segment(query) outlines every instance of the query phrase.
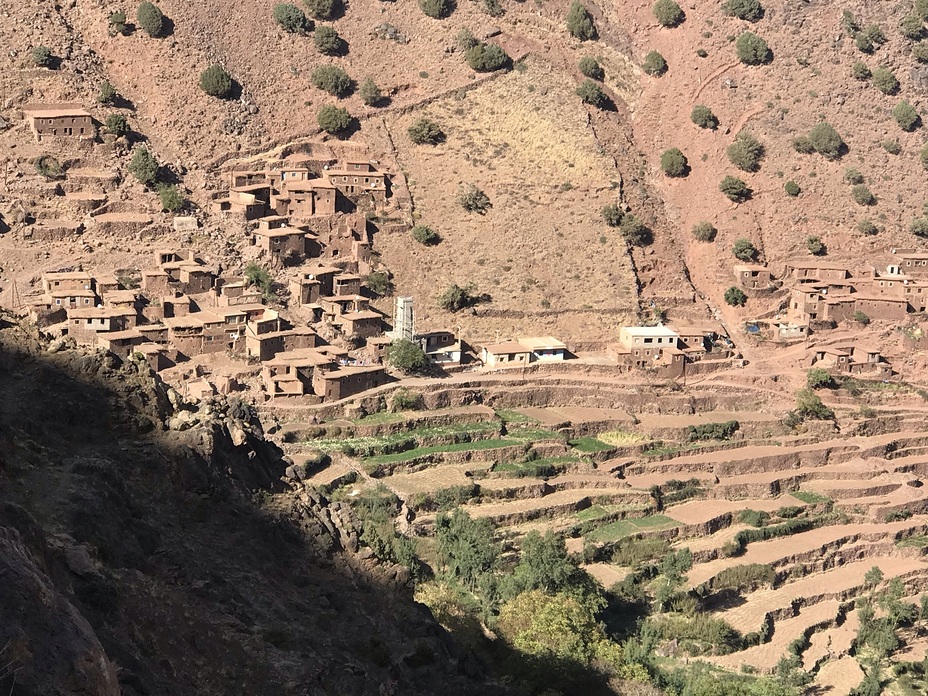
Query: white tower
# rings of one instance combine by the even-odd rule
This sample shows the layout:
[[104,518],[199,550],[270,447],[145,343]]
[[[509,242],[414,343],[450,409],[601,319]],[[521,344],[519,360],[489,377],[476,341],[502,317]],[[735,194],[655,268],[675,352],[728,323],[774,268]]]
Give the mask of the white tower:
[[392,335],[394,340],[406,339],[404,340],[414,341],[415,337],[414,301],[412,297],[397,297],[395,301],[394,324]]

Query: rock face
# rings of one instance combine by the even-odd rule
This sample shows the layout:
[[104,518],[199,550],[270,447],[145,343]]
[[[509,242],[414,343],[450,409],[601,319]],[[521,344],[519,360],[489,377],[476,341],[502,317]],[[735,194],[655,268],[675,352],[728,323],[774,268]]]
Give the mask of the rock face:
[[9,662],[16,670],[16,694],[27,696],[182,694],[297,696],[475,694],[486,696],[508,693],[485,678],[477,661],[462,654],[426,609],[411,600],[406,569],[379,563],[362,544],[351,509],[282,482],[288,463],[264,436],[249,404],[221,397],[192,406],[168,391],[146,365],[62,346],[54,353],[33,333],[0,314],[0,634],[0,669]]

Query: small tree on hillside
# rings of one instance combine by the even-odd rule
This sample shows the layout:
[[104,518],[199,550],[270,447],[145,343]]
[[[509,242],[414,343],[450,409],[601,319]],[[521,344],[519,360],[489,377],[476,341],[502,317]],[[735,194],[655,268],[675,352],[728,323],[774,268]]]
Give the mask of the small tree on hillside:
[[126,13],[122,11],[117,11],[110,14],[108,20],[108,32],[110,36],[125,35],[128,30]]
[[865,27],[854,36],[856,48],[865,53],[871,53],[887,42],[885,34],[880,26],[875,24],[870,24]]
[[796,403],[796,414],[803,420],[830,420],[834,418],[834,412],[823,404],[821,399],[810,389],[804,389],[797,392]]
[[461,186],[457,195],[456,200],[461,207],[468,212],[474,212],[483,215],[493,206],[488,196],[481,190],[472,184],[468,183]]
[[362,83],[359,89],[359,95],[363,103],[368,106],[376,106],[381,103],[383,98],[381,90],[371,77],[367,77]]
[[647,225],[633,214],[625,214],[622,219],[619,228],[624,240],[631,245],[639,247],[650,243],[653,235]]
[[604,221],[611,227],[618,227],[621,223],[624,217],[624,213],[618,205],[614,203],[603,206],[601,213]]
[[106,131],[119,138],[129,132],[129,128],[127,120],[125,116],[117,113],[107,115],[105,122]]
[[710,242],[714,241],[717,235],[717,230],[709,221],[703,221],[693,226],[692,233],[693,237],[697,240],[703,242]]
[[923,63],[928,62],[928,41],[922,40],[912,46],[912,55],[918,62]]
[[727,148],[727,155],[731,162],[740,169],[750,172],[758,171],[759,163],[764,154],[764,147],[759,141],[746,131],[741,131],[738,134],[734,143]]
[[273,19],[286,31],[292,33],[304,34],[312,30],[313,24],[306,16],[302,10],[295,5],[288,3],[282,3],[274,6],[273,11]]
[[688,163],[686,158],[682,151],[677,148],[671,148],[662,153],[660,162],[660,166],[665,175],[672,177],[680,177],[685,176],[688,170]]
[[756,248],[750,240],[744,238],[740,238],[733,244],[733,255],[739,260],[745,262],[753,262],[757,257],[758,253]]
[[244,271],[244,276],[247,286],[257,287],[265,298],[269,300],[274,297],[273,284],[273,280],[270,274],[266,269],[254,262],[250,262],[246,267]]
[[924,169],[928,169],[928,143],[919,151],[919,159]]
[[744,181],[736,177],[728,175],[720,183],[719,188],[722,193],[730,200],[737,203],[743,202],[749,199],[751,195],[751,190]]
[[608,103],[608,99],[603,91],[597,83],[590,79],[586,79],[576,90],[576,93],[584,103],[589,104],[598,108],[604,108]]
[[666,60],[664,58],[659,52],[652,50],[646,56],[641,67],[648,75],[655,76],[661,76],[667,71],[668,67]]
[[726,0],[722,6],[723,11],[726,15],[733,16],[746,21],[752,22],[756,22],[763,18],[764,11],[759,0]]
[[702,105],[695,105],[692,110],[691,115],[691,119],[693,123],[702,128],[715,130],[718,126],[718,120],[709,107]]
[[160,167],[159,162],[146,147],[143,146],[136,149],[128,167],[129,171],[138,181],[147,186],[155,181]]
[[419,0],[419,5],[424,14],[432,18],[437,19],[445,18],[450,14],[452,7],[450,0]]
[[878,234],[879,230],[875,223],[868,219],[862,219],[857,224],[857,228],[860,233],[866,236],[872,236]]
[[900,32],[907,38],[914,41],[920,40],[924,35],[924,25],[922,19],[916,15],[907,15],[900,21]]
[[801,191],[801,187],[793,180],[788,180],[784,185],[784,189],[788,196],[792,197],[796,197],[800,195]]
[[184,197],[175,185],[160,185],[157,190],[158,194],[163,210],[173,213],[178,211],[185,205],[186,201]]
[[387,348],[386,355],[387,362],[392,366],[406,373],[415,373],[422,372],[428,366],[428,360],[422,348],[417,344],[406,339],[394,340]]
[[315,19],[324,20],[331,20],[336,18],[341,8],[339,0],[303,0],[309,12]]
[[324,65],[315,69],[311,76],[311,81],[314,86],[336,97],[341,98],[348,96],[351,92],[353,88],[353,81],[343,69],[334,65]]
[[836,159],[841,156],[841,153],[844,146],[844,141],[835,129],[825,121],[821,121],[812,128],[809,134],[809,141],[815,151],[828,159]]
[[447,311],[454,312],[470,307],[477,303],[478,298],[473,295],[474,287],[470,285],[466,287],[461,287],[456,284],[452,284],[446,288],[438,298],[438,306]]
[[676,27],[684,21],[685,15],[683,11],[677,3],[673,0],[657,0],[653,6],[652,10],[655,17],[660,24],[665,27]]
[[337,55],[342,51],[343,45],[343,41],[335,29],[330,26],[325,25],[316,27],[313,38],[315,47],[322,55]]
[[113,85],[108,81],[104,81],[100,86],[98,96],[97,98],[98,102],[104,105],[112,105],[117,95],[117,91]]
[[567,15],[566,22],[569,33],[582,41],[595,39],[597,35],[596,29],[591,15],[581,3],[576,0],[574,0]]
[[408,129],[408,134],[413,143],[435,145],[444,141],[446,137],[444,132],[438,124],[426,118],[420,118],[411,125]]
[[818,256],[825,254],[827,249],[825,245],[818,236],[811,236],[807,238],[806,243],[807,248],[810,254]]
[[222,99],[227,98],[231,94],[233,85],[232,78],[224,68],[218,64],[214,64],[206,69],[200,74],[199,85],[202,91],[211,96]]
[[439,243],[440,237],[431,227],[424,225],[416,225],[411,232],[413,239],[419,243],[426,246],[432,246]]
[[904,131],[911,132],[917,128],[921,120],[919,115],[913,106],[906,100],[902,100],[892,109],[892,114],[898,124]]
[[870,79],[872,75],[870,68],[862,61],[857,61],[852,68],[852,74],[855,79],[861,81],[865,81]]
[[147,0],[143,0],[138,9],[136,18],[139,26],[151,37],[157,37],[161,35],[164,25],[164,16],[160,8]]
[[745,32],[740,35],[736,41],[736,54],[741,62],[748,65],[760,65],[769,61],[770,57],[770,50],[768,44],[760,37],[750,32]]
[[465,54],[465,60],[472,69],[478,72],[491,72],[505,68],[511,63],[511,59],[500,45],[493,43],[485,43],[479,42],[467,50]]
[[32,48],[32,54],[31,52],[33,63],[38,67],[51,67],[54,63],[54,57],[50,49],[44,46],[36,46]]
[[585,76],[593,80],[602,81],[605,76],[603,69],[595,58],[588,56],[584,56],[579,62],[578,67],[581,73]]
[[885,68],[880,67],[873,70],[871,78],[873,85],[877,87],[883,94],[890,95],[895,94],[899,88],[899,82],[893,73],[889,70]]
[[331,134],[337,134],[346,131],[350,128],[352,122],[352,118],[347,110],[331,105],[326,105],[320,109],[317,115],[317,123],[323,130]]
[[876,198],[865,184],[857,184],[852,189],[852,199],[858,204],[862,206],[868,206],[872,205],[876,202]]
[[744,306],[748,298],[744,292],[739,287],[732,286],[727,289],[724,295],[724,299],[727,304],[731,306]]

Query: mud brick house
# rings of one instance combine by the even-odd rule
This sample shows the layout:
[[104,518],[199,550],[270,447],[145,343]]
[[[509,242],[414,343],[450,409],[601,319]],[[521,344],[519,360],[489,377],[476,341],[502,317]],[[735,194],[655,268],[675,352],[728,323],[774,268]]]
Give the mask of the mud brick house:
[[49,272],[42,275],[42,285],[44,292],[49,293],[57,291],[82,291],[93,290],[95,286],[94,279],[89,273],[83,272]]
[[742,288],[749,289],[761,290],[770,288],[773,283],[773,278],[771,273],[767,267],[759,264],[736,264],[733,268],[735,277]]
[[325,217],[334,215],[337,209],[337,188],[326,178],[316,178],[296,179],[291,178],[281,181],[279,192],[272,196],[272,206],[277,211],[295,218],[304,218]]
[[367,198],[376,206],[384,204],[387,196],[387,178],[385,173],[378,171],[372,163],[367,161],[347,160],[338,166],[326,170],[325,174],[331,183],[345,196],[356,201]]
[[133,328],[121,331],[103,332],[96,334],[96,344],[102,347],[112,353],[124,359],[130,355],[134,350],[138,346],[149,341],[137,328]]
[[182,317],[166,318],[162,321],[168,330],[167,339],[170,345],[187,357],[202,354],[227,351],[235,353],[244,352],[246,348],[246,334],[250,332],[257,335],[261,331],[267,332],[279,330],[279,317],[276,312],[261,305],[242,305],[233,307],[216,308],[212,310],[192,313]]
[[915,276],[924,277],[928,276],[928,253],[921,253],[914,250],[891,249],[892,256],[897,272],[909,276]]
[[307,236],[315,239],[315,235],[299,228],[286,226],[277,226],[271,227],[265,224],[259,223],[259,227],[254,232],[254,238],[258,247],[267,254],[273,263],[280,264],[301,262],[306,258],[307,244]]
[[123,331],[135,327],[137,322],[137,315],[135,310],[107,307],[75,308],[68,311],[67,322],[67,335],[71,336],[79,343],[96,343],[97,334],[103,332]]
[[679,335],[671,329],[660,324],[652,327],[621,327],[619,337],[619,344],[625,348],[631,357],[633,363],[639,366],[647,366],[660,359],[664,350],[670,348],[676,348],[679,340]]
[[841,374],[864,375],[876,379],[883,379],[891,377],[893,372],[891,365],[882,356],[877,348],[861,345],[849,344],[832,347],[818,348],[814,349],[812,361],[813,365],[827,369],[834,374]]
[[338,318],[338,324],[345,335],[350,338],[370,338],[381,334],[383,330],[383,319],[382,315],[375,311],[369,310],[363,310],[341,314]]
[[262,292],[257,286],[249,285],[244,279],[238,279],[231,281],[226,281],[217,279],[213,289],[215,294],[214,302],[216,306],[233,306],[243,304],[259,304],[262,300]]
[[315,402],[342,399],[386,383],[389,378],[382,366],[338,366],[337,355],[343,351],[335,349],[331,354],[327,351],[329,345],[316,348],[305,348],[279,353],[275,358],[264,363],[262,371],[263,381],[270,397],[285,396],[311,396]]
[[486,366],[491,367],[502,365],[512,365],[517,364],[528,365],[531,358],[531,349],[524,346],[520,343],[515,341],[508,341],[500,343],[486,345],[481,348],[481,359]]
[[250,332],[246,333],[246,354],[250,357],[254,357],[263,362],[270,360],[281,353],[308,348],[313,348],[318,344],[319,338],[313,329],[306,327],[298,327],[255,334]]
[[141,270],[141,289],[150,295],[191,294],[199,294],[207,292],[212,289],[214,282],[214,274],[194,257],[193,252],[189,250],[177,251],[160,250],[155,252],[158,268]]
[[334,276],[343,270],[334,266],[317,266],[302,272],[295,278],[290,281],[289,285],[292,298],[300,305],[310,305],[318,303],[321,297],[331,297],[334,293]]
[[784,277],[797,282],[809,282],[829,280],[846,280],[852,275],[845,265],[820,261],[791,261],[785,265]]
[[313,390],[325,401],[333,401],[343,399],[368,390],[373,389],[387,383],[389,379],[383,366],[350,366],[332,370],[316,370],[313,375]]
[[97,296],[95,292],[91,290],[59,290],[50,292],[43,296],[43,302],[48,308],[53,310],[58,308],[69,309],[81,307],[92,307],[96,305],[97,301]]
[[77,104],[59,103],[61,104],[37,104],[27,105],[22,111],[29,124],[36,142],[42,142],[50,138],[61,138],[72,139],[76,141],[92,141],[96,136],[96,129],[91,115]]

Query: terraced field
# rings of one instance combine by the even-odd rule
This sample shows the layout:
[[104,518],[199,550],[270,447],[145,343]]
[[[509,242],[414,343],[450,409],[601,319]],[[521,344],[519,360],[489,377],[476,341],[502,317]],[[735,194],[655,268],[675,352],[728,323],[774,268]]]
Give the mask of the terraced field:
[[[433,534],[437,516],[456,507],[494,524],[497,536],[513,549],[528,532],[553,530],[566,536],[568,550],[581,555],[587,572],[619,596],[652,597],[660,580],[660,558],[686,548],[692,559],[676,600],[724,624],[738,639],[729,647],[684,640],[659,648],[672,657],[695,656],[731,671],[778,673],[786,656],[808,672],[825,693],[846,694],[861,681],[856,654],[870,650],[855,642],[862,623],[856,601],[870,596],[876,606],[889,587],[915,605],[928,585],[928,487],[922,486],[928,465],[928,428],[913,427],[870,435],[843,435],[835,428],[805,428],[793,433],[772,413],[728,408],[692,413],[655,414],[604,406],[519,406],[508,403],[505,408],[477,405],[403,413],[378,413],[364,418],[309,424],[287,423],[279,433],[295,463],[307,462],[306,482],[339,499],[383,488],[404,502],[400,528],[409,536],[426,539]],[[901,631],[900,660],[921,661],[928,646],[920,621]],[[898,409],[883,421],[897,425],[921,423],[917,413]],[[717,440],[702,437],[733,421],[736,430]],[[687,621],[685,610],[672,608],[661,620]],[[854,423],[839,414],[838,425],[852,433]]]

